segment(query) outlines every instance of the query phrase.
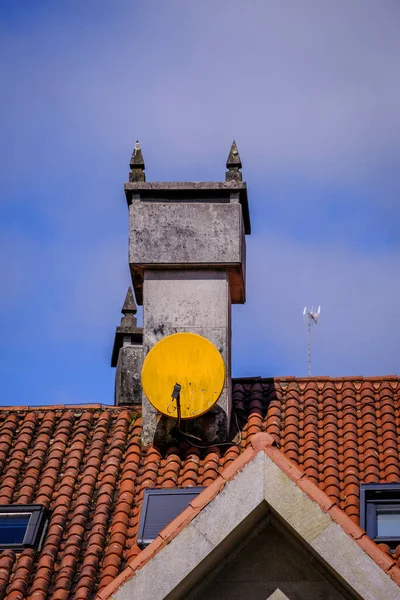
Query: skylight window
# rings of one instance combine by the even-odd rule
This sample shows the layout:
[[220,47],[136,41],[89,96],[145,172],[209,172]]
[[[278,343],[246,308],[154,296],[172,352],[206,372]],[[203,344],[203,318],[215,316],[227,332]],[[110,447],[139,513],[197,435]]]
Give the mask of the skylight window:
[[7,549],[12,549],[16,551],[21,551],[25,548],[39,548],[44,534],[48,519],[47,514],[47,510],[41,505],[0,505],[0,550]]
[[369,537],[378,543],[386,543],[393,551],[400,543],[400,484],[361,484],[360,489],[360,525],[367,533]]
[[194,499],[205,487],[187,487],[189,488],[145,489],[139,525],[137,542],[139,547],[143,549],[155,539],[161,530],[165,527],[187,507],[192,499]]

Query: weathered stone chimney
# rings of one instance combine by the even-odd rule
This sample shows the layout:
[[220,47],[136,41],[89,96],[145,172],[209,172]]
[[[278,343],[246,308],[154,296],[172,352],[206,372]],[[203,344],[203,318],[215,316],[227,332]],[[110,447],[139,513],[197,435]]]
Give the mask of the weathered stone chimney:
[[[245,303],[245,234],[251,233],[246,184],[242,181],[241,162],[237,147],[234,141],[228,156],[225,182],[174,182],[154,183],[145,181],[143,156],[139,143],[136,143],[130,165],[132,170],[125,188],[130,220],[129,263],[137,303],[143,305],[143,358],[160,339],[173,333],[190,331],[206,337],[218,348],[225,362],[227,378],[223,392],[216,406],[202,418],[186,422],[202,440],[208,442],[225,440],[228,435],[231,411],[231,303]],[[143,394],[143,440],[145,444],[164,439],[170,434],[173,427],[171,420],[158,414]]]
[[142,338],[143,340],[142,328],[137,328],[137,320],[135,316],[137,310],[131,288],[128,288],[124,304],[121,311],[123,315],[120,326],[116,328],[114,343],[111,362],[111,367],[117,367],[115,381],[115,405],[127,405],[138,404],[142,402],[142,394],[140,378],[143,359],[143,353]]

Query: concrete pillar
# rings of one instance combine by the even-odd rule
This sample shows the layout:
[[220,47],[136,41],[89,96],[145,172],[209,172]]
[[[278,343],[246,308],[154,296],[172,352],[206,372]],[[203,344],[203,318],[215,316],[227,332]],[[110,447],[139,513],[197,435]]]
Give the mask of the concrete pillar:
[[116,371],[115,382],[114,402],[116,406],[142,404],[141,376],[141,372],[143,361],[143,347],[140,345],[125,345],[119,351]]
[[[145,269],[143,288],[143,349],[145,357],[154,345],[165,336],[180,332],[191,332],[196,333],[210,340],[219,350],[224,360],[226,369],[226,382],[222,393],[212,414],[212,420],[209,416],[185,423],[186,428],[205,441],[211,442],[217,439],[225,439],[229,425],[231,410],[231,307],[229,279],[226,270],[186,269],[188,270]],[[143,393],[143,439],[146,444],[153,441],[157,427],[157,414]],[[158,442],[166,441],[174,424],[164,419],[159,425]],[[170,394],[171,390],[166,390],[166,395]]]

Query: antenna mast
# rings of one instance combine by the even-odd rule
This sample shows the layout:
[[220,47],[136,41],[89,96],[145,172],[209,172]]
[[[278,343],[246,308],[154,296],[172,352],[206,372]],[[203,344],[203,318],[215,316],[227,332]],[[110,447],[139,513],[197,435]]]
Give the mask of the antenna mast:
[[315,313],[313,307],[309,311],[305,305],[303,312],[303,317],[307,320],[308,336],[308,377],[311,377],[311,324],[318,325],[321,309],[320,305]]

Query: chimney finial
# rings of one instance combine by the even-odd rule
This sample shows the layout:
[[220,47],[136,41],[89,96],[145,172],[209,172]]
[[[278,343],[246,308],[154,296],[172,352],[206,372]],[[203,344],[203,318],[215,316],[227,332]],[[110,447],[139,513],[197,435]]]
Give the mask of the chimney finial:
[[131,172],[129,175],[129,181],[132,182],[145,181],[145,172],[144,174],[145,166],[143,156],[141,148],[139,141],[136,141],[134,149],[131,157],[130,164]]
[[131,287],[129,287],[127,292],[123,306],[121,310],[123,316],[121,319],[121,323],[120,327],[124,329],[128,329],[133,331],[137,329],[137,320],[135,316],[137,309],[135,301],[133,295]]
[[127,292],[123,306],[121,310],[121,313],[125,316],[128,314],[133,314],[133,315],[137,313],[137,309],[135,301],[133,295],[131,287],[129,287]]
[[229,154],[227,159],[226,166],[228,170],[226,173],[226,181],[242,181],[242,174],[240,171],[242,165],[238,149],[235,140],[233,140]]
[[142,344],[142,328],[138,327],[136,316],[137,308],[131,288],[129,286],[121,311],[123,315],[120,324],[116,329],[114,344],[112,355],[111,366],[117,366],[118,358],[120,349],[127,343],[137,345]]

